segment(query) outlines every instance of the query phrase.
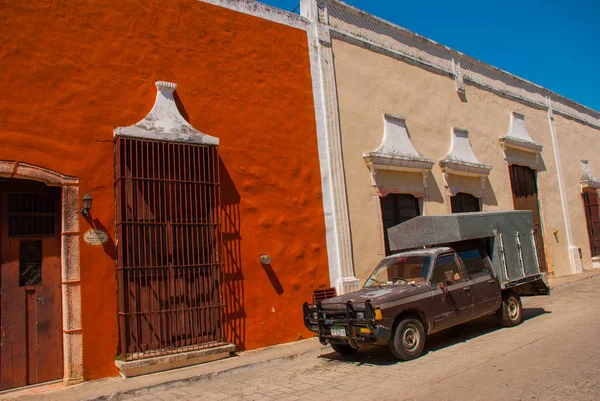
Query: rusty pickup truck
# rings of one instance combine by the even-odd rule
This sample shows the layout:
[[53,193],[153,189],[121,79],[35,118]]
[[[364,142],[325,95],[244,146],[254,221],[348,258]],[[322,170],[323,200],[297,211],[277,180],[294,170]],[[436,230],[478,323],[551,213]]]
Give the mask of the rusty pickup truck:
[[334,350],[342,354],[353,354],[359,347],[371,344],[388,345],[394,356],[401,360],[409,360],[419,357],[423,351],[427,335],[488,315],[496,315],[503,325],[512,326],[520,324],[523,318],[520,295],[548,295],[550,291],[545,273],[541,271],[540,261],[531,212],[520,212],[469,213],[440,216],[422,216],[388,229],[391,250],[404,250],[384,258],[367,279],[361,290],[303,306],[304,324],[310,330],[317,333],[322,344],[330,344]]

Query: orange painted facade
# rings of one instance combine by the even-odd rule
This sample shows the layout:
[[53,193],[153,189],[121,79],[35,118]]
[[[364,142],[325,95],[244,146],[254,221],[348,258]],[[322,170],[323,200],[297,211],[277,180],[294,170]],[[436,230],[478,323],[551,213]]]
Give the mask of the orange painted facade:
[[[194,127],[220,140],[225,249],[231,266],[226,277],[228,292],[227,301],[233,340],[241,351],[291,341],[308,334],[302,323],[301,303],[310,299],[313,288],[328,286],[329,280],[316,131],[307,37],[304,31],[193,0],[160,1],[156,0],[69,0],[53,2],[35,1],[8,1],[0,11],[3,22],[0,49],[0,80],[3,92],[0,102],[0,160],[13,160],[32,164],[79,178],[81,196],[87,191],[95,198],[89,221],[80,216],[80,234],[92,227],[106,229],[114,242],[115,213],[113,128],[137,123],[151,109],[155,96],[155,80],[177,82],[182,113]],[[113,360],[118,350],[117,307],[114,246],[90,247],[80,237],[80,246],[84,377],[91,379],[117,374]],[[263,252],[272,256],[272,265],[263,267],[258,259]]]

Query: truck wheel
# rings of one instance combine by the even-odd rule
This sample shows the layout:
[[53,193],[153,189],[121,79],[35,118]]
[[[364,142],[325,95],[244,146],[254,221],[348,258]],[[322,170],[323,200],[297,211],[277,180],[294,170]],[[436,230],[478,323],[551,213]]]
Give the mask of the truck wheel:
[[422,353],[425,343],[425,331],[423,325],[418,319],[410,318],[406,318],[398,323],[395,328],[389,343],[390,349],[393,355],[400,360],[406,361],[418,358]]
[[509,327],[515,326],[520,324],[523,320],[522,311],[522,306],[520,298],[516,293],[512,292],[508,292],[503,295],[502,305],[498,312],[500,318],[503,325]]
[[351,355],[356,353],[358,349],[359,348],[355,348],[350,345],[346,344],[337,344],[334,343],[330,344],[334,351],[335,351],[340,354],[345,355]]

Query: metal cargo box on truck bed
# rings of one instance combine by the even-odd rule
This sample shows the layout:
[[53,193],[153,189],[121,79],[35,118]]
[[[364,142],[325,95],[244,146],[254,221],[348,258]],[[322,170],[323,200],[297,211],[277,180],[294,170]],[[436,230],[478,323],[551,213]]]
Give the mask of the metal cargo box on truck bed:
[[549,293],[545,273],[540,272],[539,258],[533,221],[532,211],[509,211],[507,212],[481,212],[431,216],[419,216],[388,229],[390,250],[397,251],[450,244],[479,239],[487,239],[491,240],[490,252],[492,261],[497,271],[500,282],[502,288],[508,288],[538,281],[542,281],[534,290],[538,293]]

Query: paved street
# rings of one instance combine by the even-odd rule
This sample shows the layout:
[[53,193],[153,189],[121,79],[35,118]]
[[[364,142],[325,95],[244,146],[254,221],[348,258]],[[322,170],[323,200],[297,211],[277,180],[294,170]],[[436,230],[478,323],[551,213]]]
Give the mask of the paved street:
[[274,366],[191,383],[135,398],[140,400],[400,400],[600,400],[600,278],[596,277],[557,288],[550,297],[536,297],[523,299],[526,321],[516,328],[499,328],[492,319],[486,319],[455,328],[430,338],[424,355],[417,360],[403,363],[395,361],[386,348],[366,349],[351,357],[342,357],[332,352],[306,354],[298,359]]

